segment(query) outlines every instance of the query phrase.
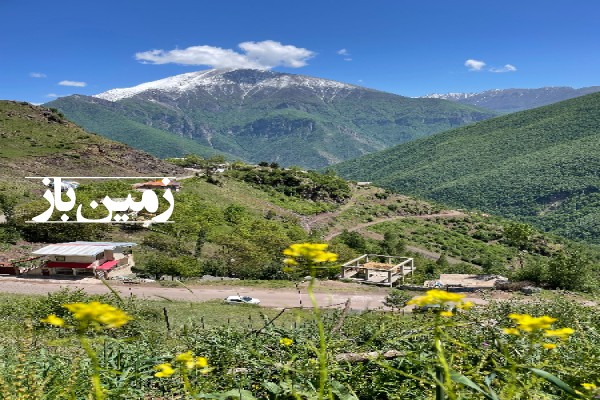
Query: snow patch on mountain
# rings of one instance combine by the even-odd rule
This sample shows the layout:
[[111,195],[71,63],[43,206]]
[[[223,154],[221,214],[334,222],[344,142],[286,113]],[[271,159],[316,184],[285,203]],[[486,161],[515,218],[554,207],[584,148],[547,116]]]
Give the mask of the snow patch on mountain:
[[195,90],[201,89],[213,95],[225,93],[231,95],[239,91],[242,98],[264,89],[270,89],[279,90],[291,87],[300,87],[312,90],[322,100],[331,100],[341,91],[349,91],[360,88],[356,86],[335,81],[316,78],[300,75],[289,74],[260,70],[236,69],[213,69],[178,75],[155,81],[145,83],[129,88],[117,88],[92,96],[113,102],[132,97],[147,91],[159,91],[176,96]]

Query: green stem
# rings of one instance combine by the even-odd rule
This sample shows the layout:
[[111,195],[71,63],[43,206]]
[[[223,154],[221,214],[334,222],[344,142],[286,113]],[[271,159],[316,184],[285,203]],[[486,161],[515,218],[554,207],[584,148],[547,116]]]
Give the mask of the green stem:
[[81,344],[87,355],[91,359],[93,371],[91,379],[94,392],[96,400],[105,400],[104,391],[101,383],[100,374],[100,367],[98,358],[96,353],[93,349],[88,340],[84,335],[80,333],[78,337]]
[[191,385],[189,379],[188,373],[186,368],[184,365],[180,366],[181,375],[184,383],[184,388],[187,393],[191,396],[195,394]]
[[450,368],[445,357],[442,340],[441,338],[442,334],[440,324],[440,317],[438,313],[435,318],[435,336],[434,340],[436,353],[438,360],[443,372],[443,382],[438,382],[438,385],[443,385],[444,388],[449,399],[453,400],[457,399],[453,389],[452,384],[450,373]]
[[[325,386],[328,379],[327,358],[327,348],[324,328],[319,307],[315,297],[313,289],[315,279],[314,272],[311,275],[311,279],[308,286],[307,291],[313,307],[319,334],[319,350],[317,354],[319,362],[319,369],[320,373],[319,384],[319,399],[324,399],[325,391]],[[328,398],[331,398],[331,394],[329,394]]]

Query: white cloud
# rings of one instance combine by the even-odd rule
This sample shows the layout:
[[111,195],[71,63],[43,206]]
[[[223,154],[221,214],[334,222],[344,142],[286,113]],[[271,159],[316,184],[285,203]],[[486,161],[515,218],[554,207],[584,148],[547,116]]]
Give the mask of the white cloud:
[[45,78],[47,77],[46,74],[37,72],[33,72],[29,74],[30,77],[35,78]]
[[340,55],[344,56],[348,56],[351,54],[346,50],[348,49],[343,48],[339,50],[338,49],[337,54]]
[[85,87],[87,84],[86,82],[74,81],[66,80],[64,80],[58,83],[58,84],[62,86]]
[[135,53],[135,58],[143,63],[158,64],[165,64],[172,63],[186,65],[205,65],[215,68],[240,68],[269,69],[279,66],[298,68],[307,65],[307,60],[315,56],[315,53],[309,50],[291,45],[284,45],[277,41],[267,40],[260,42],[242,42],[238,46],[244,53],[240,53],[234,50],[205,45],[167,51],[163,50],[153,50]]
[[486,63],[482,61],[473,59],[469,59],[465,61],[464,65],[469,68],[470,71],[479,71],[483,69],[484,66],[485,68]]
[[510,64],[506,64],[505,66],[500,68],[494,67],[490,68],[489,71],[492,72],[496,73],[513,72],[517,71],[517,68],[514,66]]
[[349,61],[347,62],[352,61],[352,58],[348,57],[347,57],[343,59],[345,60],[343,61]]
[[54,98],[58,97],[58,95],[54,93],[50,93],[45,96],[49,98]]

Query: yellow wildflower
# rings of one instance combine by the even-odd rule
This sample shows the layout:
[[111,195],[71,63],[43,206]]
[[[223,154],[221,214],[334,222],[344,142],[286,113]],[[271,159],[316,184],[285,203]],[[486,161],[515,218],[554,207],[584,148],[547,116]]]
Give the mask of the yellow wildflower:
[[452,311],[442,311],[441,313],[440,311],[440,316],[447,317],[452,317],[454,315]]
[[545,329],[549,329],[553,323],[557,321],[557,319],[549,316],[534,317],[530,315],[526,314],[516,314],[512,313],[514,314],[509,314],[509,318],[516,322],[520,330],[527,332],[533,332],[534,330]]
[[506,328],[502,331],[506,334],[519,336],[520,335],[520,331],[518,329],[514,328]]
[[195,367],[201,368],[205,368],[208,367],[208,360],[204,357],[197,357],[195,361]]
[[180,362],[187,362],[193,360],[194,357],[192,352],[190,351],[177,355],[175,358],[175,361]]
[[542,346],[543,347],[546,349],[551,350],[551,349],[555,349],[557,346],[556,344],[550,343],[543,343]]
[[41,322],[50,324],[51,325],[55,326],[60,327],[64,326],[65,321],[62,318],[58,317],[54,314],[50,314],[47,318],[43,319],[41,319]]
[[177,362],[185,365],[187,369],[202,368],[206,369],[206,373],[209,371],[205,368],[208,366],[208,362],[206,358],[202,357],[195,357],[191,351],[179,354],[175,358],[175,362]]
[[593,390],[597,389],[597,386],[593,383],[582,383],[581,386],[582,386],[587,390]]
[[425,292],[427,293],[423,296],[418,296],[410,300],[407,304],[411,305],[412,304],[419,306],[436,305],[444,305],[451,302],[458,302],[466,296],[460,294],[452,293],[436,289]]
[[170,363],[164,363],[155,366],[154,369],[158,371],[154,376],[159,378],[168,377],[172,375],[175,371]]
[[310,263],[317,263],[332,262],[336,261],[338,257],[336,253],[327,252],[328,244],[310,243],[300,243],[291,245],[283,251],[283,254],[289,257],[283,260],[288,265],[297,265],[300,258]]
[[103,325],[109,328],[117,328],[122,326],[132,319],[132,318],[123,311],[110,305],[94,301],[90,303],[74,303],[62,305],[72,313],[74,318],[85,324],[92,324]]
[[569,336],[573,334],[575,331],[571,328],[561,328],[559,329],[551,330],[547,330],[544,332],[544,336],[551,337],[557,337],[561,339],[561,340],[565,340],[569,338]]
[[468,310],[473,307],[474,307],[475,304],[473,302],[469,301],[466,302],[457,304],[457,308],[464,309],[464,310]]
[[291,346],[293,344],[293,340],[289,338],[283,338],[278,342],[282,345],[287,346]]

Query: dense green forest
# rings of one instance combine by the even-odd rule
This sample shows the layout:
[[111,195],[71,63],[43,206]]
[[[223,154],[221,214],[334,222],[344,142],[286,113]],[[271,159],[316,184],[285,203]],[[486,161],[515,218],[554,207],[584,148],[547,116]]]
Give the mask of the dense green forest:
[[480,210],[522,220],[544,229],[567,237],[600,243],[600,175],[600,135],[600,94],[593,94],[551,105],[492,119],[405,144],[371,155],[337,165],[335,169],[344,177],[359,180],[369,180],[398,192],[421,196],[454,206]]
[[[191,153],[206,157],[216,154],[225,154],[205,145],[201,144],[185,136],[171,133],[152,126],[148,126],[120,114],[115,110],[108,107],[103,107],[92,102],[79,101],[79,96],[70,96],[48,104],[49,107],[55,108],[60,107],[61,112],[67,114],[69,119],[82,126],[88,131],[126,144],[134,148],[145,151],[157,157],[163,158],[170,157],[176,157]],[[91,113],[95,115],[94,120],[85,116]],[[103,102],[101,99],[96,102]]]

